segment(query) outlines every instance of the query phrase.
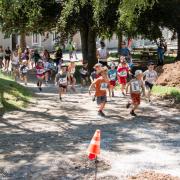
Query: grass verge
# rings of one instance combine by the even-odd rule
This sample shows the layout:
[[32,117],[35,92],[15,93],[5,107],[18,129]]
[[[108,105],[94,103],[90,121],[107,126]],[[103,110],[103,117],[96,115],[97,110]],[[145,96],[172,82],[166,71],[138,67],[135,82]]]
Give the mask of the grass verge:
[[32,96],[32,92],[26,88],[17,83],[8,76],[6,76],[1,73],[0,74],[0,114],[1,116],[4,112],[14,110],[21,109],[27,106],[27,105],[30,101]]
[[158,86],[154,86],[152,90],[152,94],[159,96],[161,96],[165,98],[172,98],[176,100],[176,102],[179,102],[180,104],[180,88],[174,87],[160,86],[156,85]]

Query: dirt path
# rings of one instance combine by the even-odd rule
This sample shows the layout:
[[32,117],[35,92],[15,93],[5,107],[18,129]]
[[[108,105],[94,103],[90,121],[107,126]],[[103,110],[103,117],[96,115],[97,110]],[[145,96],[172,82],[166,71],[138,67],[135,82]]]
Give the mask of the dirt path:
[[100,161],[98,165],[99,170],[98,175],[98,179],[107,179],[111,180],[116,179],[126,179],[126,176],[135,174],[144,170],[155,170],[159,172],[166,173],[180,177],[180,114],[178,110],[162,106],[158,106],[156,102],[152,105],[146,104],[144,101],[138,113],[140,115],[134,118],[130,116],[125,107],[127,99],[119,96],[114,98],[107,106],[106,112],[107,118],[101,118],[97,116],[96,105],[91,99],[85,90],[80,93],[81,89],[77,89],[79,93],[73,94],[66,94],[64,102],[60,102],[54,86],[46,87],[41,94],[36,89],[35,85],[30,84],[37,95],[37,102],[32,103],[30,107],[24,110],[11,112],[4,115],[0,121],[0,179],[35,180],[47,179],[48,180],[53,180],[93,179],[94,175],[94,162],[87,161],[86,150],[88,145],[95,130],[99,128],[102,132],[101,151]]

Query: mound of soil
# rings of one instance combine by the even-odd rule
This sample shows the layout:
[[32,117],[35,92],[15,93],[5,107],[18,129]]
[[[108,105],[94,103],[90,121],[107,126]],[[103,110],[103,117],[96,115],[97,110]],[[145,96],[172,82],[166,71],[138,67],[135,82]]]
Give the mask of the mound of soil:
[[152,171],[147,171],[149,172],[143,172],[137,175],[129,177],[128,180],[180,180],[180,178],[178,177],[174,177],[170,175],[160,174],[162,173],[156,173]]
[[157,83],[158,85],[167,86],[180,87],[180,61],[170,64],[165,64],[167,65],[157,67],[156,70],[158,72],[158,76],[159,76],[157,80]]

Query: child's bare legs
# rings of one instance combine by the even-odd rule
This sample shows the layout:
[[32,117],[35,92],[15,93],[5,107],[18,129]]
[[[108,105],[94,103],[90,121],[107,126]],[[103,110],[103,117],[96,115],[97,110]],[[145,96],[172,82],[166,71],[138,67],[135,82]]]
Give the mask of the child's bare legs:
[[123,95],[125,95],[125,91],[124,93],[126,85],[127,84],[122,84],[121,87],[121,91]]
[[76,80],[75,77],[72,77],[72,87],[71,87],[75,93],[76,90],[75,89]]
[[45,81],[47,85],[49,77],[49,72],[46,72],[45,75]]
[[27,84],[27,76],[25,75],[24,78],[24,82],[26,86]]
[[59,99],[62,100],[63,88],[61,86],[59,89]]
[[104,107],[105,109],[106,102],[102,103],[101,103],[99,107],[99,111],[103,111]]

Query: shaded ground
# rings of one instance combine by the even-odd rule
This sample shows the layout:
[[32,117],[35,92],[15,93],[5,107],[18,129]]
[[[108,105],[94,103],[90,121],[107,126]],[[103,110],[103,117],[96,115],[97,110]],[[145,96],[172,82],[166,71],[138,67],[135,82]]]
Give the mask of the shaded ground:
[[98,179],[127,179],[127,176],[136,174],[142,171],[149,170],[154,170],[158,172],[169,174],[180,177],[180,114],[178,110],[163,106],[159,106],[157,101],[152,105],[143,102],[138,112],[139,116],[134,118],[130,116],[125,107],[128,97],[124,98],[119,95],[109,102],[106,108],[107,118],[101,118],[97,116],[96,105],[88,95],[86,90],[78,89],[77,94],[70,93],[65,95],[64,102],[60,102],[56,92],[56,88],[52,85],[43,89],[43,93],[39,93],[34,85],[30,84],[30,88],[37,93],[37,101],[31,104],[30,107],[21,111],[15,111],[6,114],[1,118],[0,123],[0,179],[15,179],[22,180],[26,179],[37,180],[45,179],[50,180],[57,180],[94,179],[94,173],[95,169],[94,162],[89,162],[86,155],[87,147],[96,129],[102,130],[101,153],[98,166]]

